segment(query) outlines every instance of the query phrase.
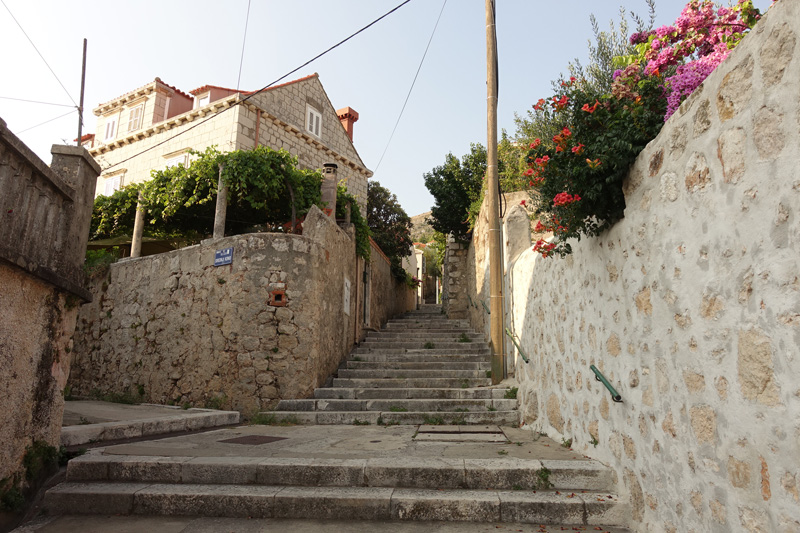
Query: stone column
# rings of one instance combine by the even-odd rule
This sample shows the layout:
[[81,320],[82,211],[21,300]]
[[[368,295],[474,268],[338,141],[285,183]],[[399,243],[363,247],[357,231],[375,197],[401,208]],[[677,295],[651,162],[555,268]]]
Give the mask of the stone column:
[[334,163],[325,163],[323,166],[323,181],[321,187],[322,201],[325,205],[325,212],[330,216],[335,219],[336,215],[337,183],[337,173],[338,165]]
[[225,226],[228,192],[227,186],[223,183],[222,174],[224,166],[220,164],[219,166],[218,189],[218,194],[217,198],[213,234],[213,239],[220,239],[225,237]]
[[139,193],[134,224],[131,247],[131,257],[133,258],[141,256],[141,252],[144,221],[144,209],[142,206],[142,195],[141,191]]

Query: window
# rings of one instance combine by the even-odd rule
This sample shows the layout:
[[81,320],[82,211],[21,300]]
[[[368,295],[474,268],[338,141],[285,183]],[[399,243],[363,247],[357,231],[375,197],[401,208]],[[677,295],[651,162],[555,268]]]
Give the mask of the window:
[[108,118],[106,122],[106,127],[104,140],[109,140],[114,138],[116,133],[116,118]]
[[321,113],[312,107],[307,105],[307,125],[306,123],[307,131],[309,132],[317,137],[321,137],[321,122],[322,118]]
[[186,166],[187,162],[187,153],[181,153],[183,154],[174,155],[166,159],[165,168],[168,168],[180,165]]
[[107,177],[105,183],[104,194],[107,196],[111,196],[116,191],[120,189],[122,185],[122,174],[118,174],[111,177]]
[[131,132],[140,129],[142,120],[143,103],[131,109],[130,111],[128,123],[128,132]]
[[210,103],[210,92],[202,95],[198,97],[198,108],[204,107]]

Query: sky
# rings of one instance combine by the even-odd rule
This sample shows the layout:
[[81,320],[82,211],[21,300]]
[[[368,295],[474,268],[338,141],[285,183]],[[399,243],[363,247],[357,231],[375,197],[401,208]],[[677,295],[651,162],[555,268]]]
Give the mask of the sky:
[[[83,39],[88,41],[83,133],[94,133],[96,121],[92,108],[158,78],[186,92],[207,84],[252,90],[264,87],[402,3],[403,0],[249,0],[210,1],[206,0],[140,0],[134,3],[115,0],[0,0],[0,49],[4,50],[0,95],[0,119],[48,164],[51,144],[71,144],[76,137]],[[297,79],[316,72],[335,108],[352,107],[361,115],[354,128],[354,144],[366,166],[375,173],[373,178],[396,194],[401,205],[411,216],[430,210],[433,200],[424,185],[424,174],[443,163],[448,152],[459,157],[469,152],[471,143],[486,143],[486,49],[484,0],[411,0],[379,23],[282,81]],[[551,95],[551,81],[566,73],[568,63],[576,58],[586,62],[592,32],[589,16],[594,13],[602,30],[619,21],[621,8],[646,16],[646,0],[496,0],[500,84],[498,106],[498,126],[513,135],[515,114],[524,115],[539,98]],[[656,27],[674,22],[684,5],[684,0],[656,0]],[[419,74],[399,123],[398,119],[418,68]],[[756,7],[765,10],[772,0],[755,0]],[[45,102],[31,104],[10,98]],[[429,39],[430,47],[420,68]]]

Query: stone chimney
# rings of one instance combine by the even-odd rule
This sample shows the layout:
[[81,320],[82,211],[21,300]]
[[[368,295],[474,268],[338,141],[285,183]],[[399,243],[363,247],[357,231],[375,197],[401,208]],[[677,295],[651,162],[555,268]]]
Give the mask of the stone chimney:
[[323,211],[335,220],[336,214],[337,184],[337,173],[338,165],[334,163],[324,163],[322,172],[323,176],[323,181],[321,185],[321,201],[327,205]]
[[346,107],[341,109],[337,110],[337,114],[351,141],[353,141],[353,126],[355,122],[359,119],[359,114],[353,109],[349,107]]

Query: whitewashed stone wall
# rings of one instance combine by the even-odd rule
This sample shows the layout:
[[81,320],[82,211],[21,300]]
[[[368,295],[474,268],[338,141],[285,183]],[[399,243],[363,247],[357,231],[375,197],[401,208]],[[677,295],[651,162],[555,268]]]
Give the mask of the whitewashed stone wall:
[[[800,2],[783,0],[777,3],[729,58],[681,108],[638,158],[625,185],[626,217],[600,237],[573,243],[574,254],[567,258],[538,259],[529,247],[508,265],[507,321],[518,334],[532,361],[528,366],[516,359],[523,423],[557,439],[572,438],[574,449],[611,465],[617,473],[621,492],[631,499],[633,529],[644,532],[723,532],[740,531],[794,533],[800,530],[800,275],[800,82]],[[622,395],[623,403],[614,403],[588,367],[593,364],[600,368]]]

